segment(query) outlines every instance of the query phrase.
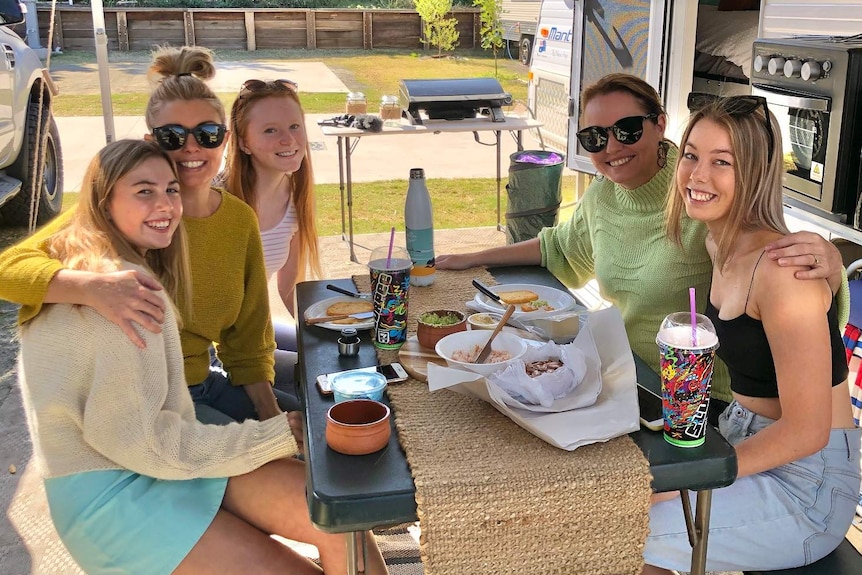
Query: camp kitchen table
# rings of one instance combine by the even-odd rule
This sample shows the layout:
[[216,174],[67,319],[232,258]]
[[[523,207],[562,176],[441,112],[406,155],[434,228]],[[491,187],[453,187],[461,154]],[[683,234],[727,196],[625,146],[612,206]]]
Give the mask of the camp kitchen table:
[[[412,522],[417,519],[413,480],[393,422],[393,431],[388,448],[368,456],[346,456],[330,450],[325,441],[326,414],[334,399],[320,395],[314,383],[317,375],[378,364],[375,349],[366,338],[357,357],[342,357],[337,354],[338,332],[299,323],[299,383],[304,399],[306,422],[305,438],[308,506],[313,523],[323,531],[348,534],[349,573],[355,574],[360,541],[365,540],[354,533],[377,527]],[[697,448],[676,448],[665,442],[661,433],[642,429],[629,434],[648,460],[653,478],[652,487],[655,492],[680,491],[693,550],[691,574],[704,575],[712,489],[727,486],[735,480],[737,467],[735,451],[716,430],[708,426],[705,445]],[[529,283],[565,289],[555,277],[542,267],[520,266],[488,269],[499,283]],[[351,279],[301,282],[297,287],[299,318],[309,306],[332,295],[324,286],[329,282],[354,291],[355,287]],[[655,392],[660,393],[660,379],[640,358],[635,357],[638,381]],[[688,495],[689,490],[697,491],[695,511],[692,517]]]
[[[540,127],[542,123],[532,119],[506,115],[504,122],[492,122],[490,116],[459,120],[424,120],[423,125],[412,125],[402,121],[401,125],[392,127],[384,126],[381,132],[333,126],[320,126],[323,135],[337,137],[339,168],[339,185],[341,196],[341,209],[342,239],[348,241],[351,261],[357,262],[354,246],[352,172],[351,157],[361,138],[370,137],[380,137],[419,134],[456,133],[468,133],[472,132],[477,143],[488,145],[481,141],[479,132],[493,132],[496,146],[496,159],[497,227],[501,230],[501,203],[502,155],[501,136],[503,131],[513,133],[517,142],[517,150],[522,150],[522,131]],[[345,220],[345,189],[346,197],[347,216]]]

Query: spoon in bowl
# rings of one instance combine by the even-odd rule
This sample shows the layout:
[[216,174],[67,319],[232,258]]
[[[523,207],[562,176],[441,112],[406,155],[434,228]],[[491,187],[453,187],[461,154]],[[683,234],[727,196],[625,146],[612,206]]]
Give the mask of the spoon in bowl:
[[473,363],[478,364],[484,363],[490,354],[492,349],[492,342],[506,324],[516,309],[516,306],[509,304],[502,317],[494,329],[485,345]]

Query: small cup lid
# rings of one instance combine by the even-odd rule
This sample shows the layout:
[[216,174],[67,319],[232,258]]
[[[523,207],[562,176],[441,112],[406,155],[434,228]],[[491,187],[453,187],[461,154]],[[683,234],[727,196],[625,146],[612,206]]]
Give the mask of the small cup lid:
[[330,377],[331,383],[334,390],[343,395],[349,395],[371,393],[381,390],[386,387],[386,378],[382,374],[375,372],[346,372]]
[[356,329],[357,328],[348,327],[346,328],[342,328],[340,334],[341,332],[341,337],[346,338],[352,338],[356,337],[358,333]]

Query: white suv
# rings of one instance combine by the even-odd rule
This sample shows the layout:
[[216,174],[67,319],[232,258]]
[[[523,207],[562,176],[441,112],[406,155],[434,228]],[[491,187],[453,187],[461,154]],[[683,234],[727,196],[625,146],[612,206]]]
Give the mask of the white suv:
[[[50,111],[50,101],[56,94],[54,85],[36,53],[16,34],[7,27],[24,22],[22,8],[17,0],[0,0],[0,125],[0,222],[10,225],[27,225],[32,211],[37,206],[37,223],[43,223],[60,213],[62,204],[63,182],[62,156],[58,130]],[[40,144],[45,141],[44,155],[40,154]],[[42,134],[36,132],[40,125]]]

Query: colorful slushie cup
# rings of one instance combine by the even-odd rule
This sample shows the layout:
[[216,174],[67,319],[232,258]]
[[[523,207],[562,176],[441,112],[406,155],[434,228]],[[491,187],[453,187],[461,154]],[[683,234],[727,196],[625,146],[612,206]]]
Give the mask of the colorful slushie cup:
[[371,294],[374,316],[374,325],[372,333],[372,341],[375,346],[382,349],[399,349],[407,339],[407,316],[410,274],[412,262],[406,248],[393,247],[390,255],[388,246],[373,249],[369,263],[371,286]]
[[678,447],[696,447],[704,444],[707,422],[707,415],[715,353],[718,346],[718,340],[712,322],[705,315],[695,314],[697,325],[693,332],[690,312],[676,312],[668,315],[661,324],[656,340],[659,348],[662,392],[662,407],[664,422],[664,437],[667,442]]

